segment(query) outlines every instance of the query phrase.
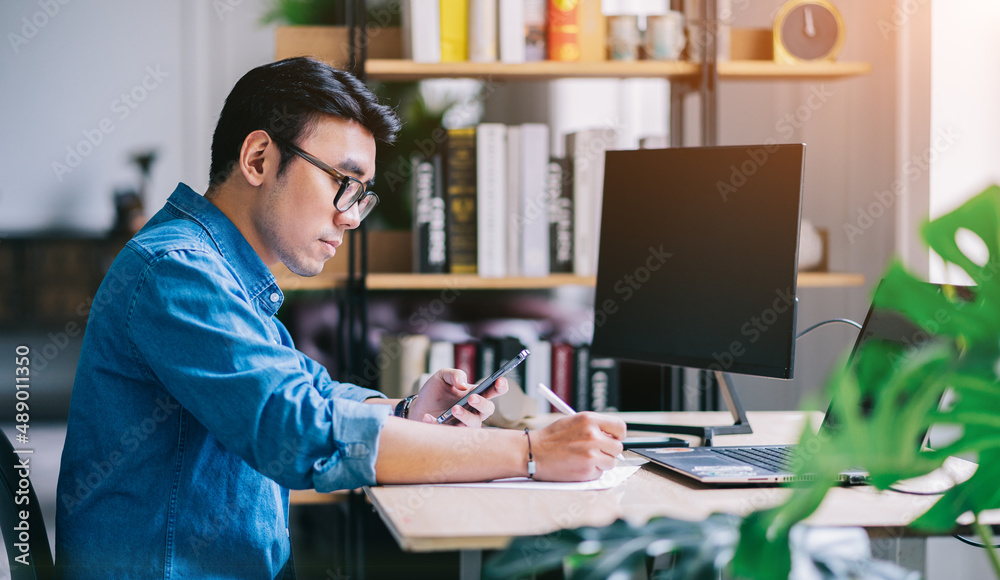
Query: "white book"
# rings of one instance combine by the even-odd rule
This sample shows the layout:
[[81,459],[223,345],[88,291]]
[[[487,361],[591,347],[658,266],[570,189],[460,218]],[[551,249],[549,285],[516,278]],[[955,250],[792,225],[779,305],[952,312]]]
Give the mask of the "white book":
[[439,0],[402,0],[401,28],[404,57],[415,62],[430,63],[441,63],[440,7]]
[[428,356],[427,372],[434,373],[442,369],[450,369],[455,368],[454,345],[452,342],[444,340],[431,341],[429,349]]
[[605,151],[617,148],[619,133],[617,129],[609,127],[597,129],[588,129],[569,134],[566,138],[566,153],[571,159],[573,173],[574,273],[581,276],[595,276],[597,272],[597,262],[599,246],[601,216],[603,199]]
[[537,413],[540,415],[549,413],[550,404],[538,391],[538,382],[550,387],[552,386],[551,375],[551,359],[552,353],[550,341],[540,340],[526,344],[532,355],[525,361],[526,367],[526,379],[525,391],[528,396],[535,400],[537,407]]
[[476,127],[477,237],[477,258],[478,274],[482,277],[506,277],[507,226],[505,217],[507,213],[507,163],[506,126],[498,123],[483,123]]
[[520,126],[508,126],[507,145],[507,199],[508,211],[505,217],[507,224],[507,275],[512,277],[521,276],[520,262],[521,232],[516,210],[520,205],[520,190],[521,186],[520,175]]
[[498,54],[498,44],[497,40],[498,30],[498,0],[470,0],[469,5],[468,54],[469,60],[475,62],[496,62]]
[[503,0],[499,16],[499,38],[500,60],[505,63],[520,63],[525,62],[525,11],[524,2],[519,0]]
[[529,123],[521,125],[520,130],[521,141],[520,150],[520,177],[521,185],[517,219],[520,225],[521,235],[521,275],[529,277],[544,277],[549,275],[548,195],[546,184],[547,180],[549,153],[549,128],[546,124]]
[[389,398],[401,398],[417,392],[417,383],[422,374],[427,373],[427,358],[430,341],[426,335],[398,335],[386,334],[381,338],[381,353],[391,362],[381,370],[379,390]]

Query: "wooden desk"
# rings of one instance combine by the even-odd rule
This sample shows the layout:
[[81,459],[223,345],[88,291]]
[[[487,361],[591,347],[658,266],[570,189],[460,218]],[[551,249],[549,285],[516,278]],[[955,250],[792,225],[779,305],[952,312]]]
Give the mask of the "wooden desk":
[[[503,549],[513,537],[549,533],[562,528],[608,525],[620,517],[638,525],[657,515],[698,521],[717,511],[741,515],[781,504],[791,491],[774,486],[731,489],[712,488],[674,474],[649,463],[625,482],[611,490],[581,492],[495,489],[430,486],[369,487],[364,489],[401,548],[410,551]],[[901,537],[901,530],[938,500],[936,496],[917,496],[888,492],[881,493],[868,486],[832,489],[820,508],[807,523],[828,526],[858,526],[890,530],[890,537]],[[755,434],[718,437],[718,445],[785,443],[796,441],[807,416],[798,412],[748,412]],[[726,424],[728,413],[620,413],[627,422],[711,425]],[[975,471],[975,464],[955,459],[946,464],[948,474],[936,473],[914,484],[925,490],[943,489],[951,485],[950,476],[963,481]],[[983,523],[1000,523],[1000,510],[984,513]]]

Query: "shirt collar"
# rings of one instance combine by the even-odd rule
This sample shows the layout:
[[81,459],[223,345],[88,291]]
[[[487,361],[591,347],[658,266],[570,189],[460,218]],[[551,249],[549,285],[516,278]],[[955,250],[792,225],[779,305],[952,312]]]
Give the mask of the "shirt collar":
[[263,295],[260,301],[263,307],[272,314],[277,311],[283,300],[283,295],[273,275],[243,235],[228,217],[212,203],[183,183],[179,184],[166,203],[205,229],[224,259],[232,265],[242,280],[251,297],[255,299]]

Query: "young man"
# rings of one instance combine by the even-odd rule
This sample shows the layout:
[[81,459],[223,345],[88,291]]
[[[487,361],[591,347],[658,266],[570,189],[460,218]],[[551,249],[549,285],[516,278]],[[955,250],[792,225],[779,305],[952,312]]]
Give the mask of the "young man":
[[[281,262],[298,275],[315,276],[338,249],[346,230],[356,228],[378,201],[367,189],[373,178],[376,140],[391,143],[400,126],[397,117],[354,77],[316,61],[300,58],[264,65],[245,74],[228,96],[213,136],[211,180],[204,198],[181,183],[166,204],[120,252],[95,298],[78,367],[58,488],[56,563],[63,577],[273,578],[292,573],[287,525],[289,488],[329,491],[375,484],[482,480],[528,474],[528,435],[521,431],[460,429],[431,422],[471,388],[462,371],[439,370],[410,401],[388,401],[380,393],[332,380],[325,369],[296,350],[287,331],[274,316],[283,296],[267,267]],[[588,480],[613,467],[626,427],[618,420],[584,412],[529,435],[539,480]],[[465,427],[477,427],[495,408],[489,399],[507,391],[503,379],[480,397],[472,397],[473,412],[452,408]]]

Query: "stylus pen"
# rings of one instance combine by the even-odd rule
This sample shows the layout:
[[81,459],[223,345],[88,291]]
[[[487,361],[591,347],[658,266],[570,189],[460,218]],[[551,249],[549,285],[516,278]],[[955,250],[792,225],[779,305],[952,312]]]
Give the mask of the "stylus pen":
[[[538,383],[538,390],[545,399],[560,412],[567,415],[575,415],[577,412],[568,404],[557,395],[548,387],[542,383]],[[624,459],[623,454],[618,454],[617,459]]]

